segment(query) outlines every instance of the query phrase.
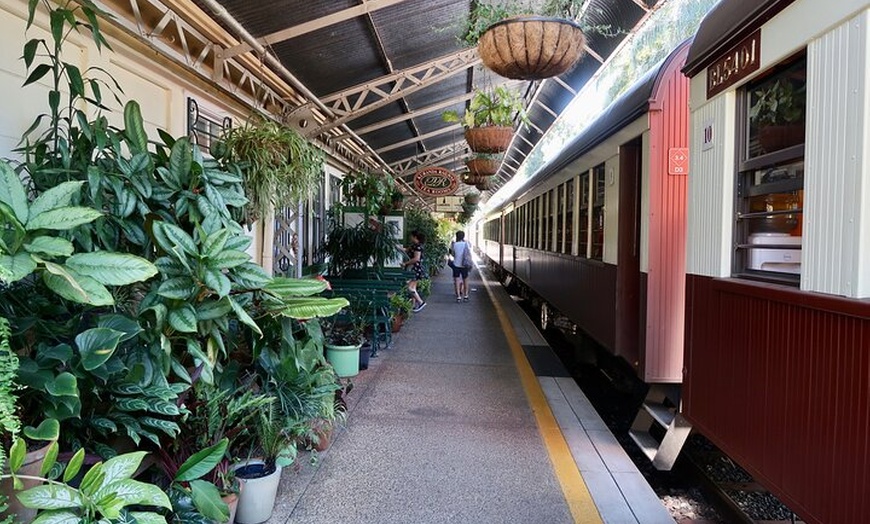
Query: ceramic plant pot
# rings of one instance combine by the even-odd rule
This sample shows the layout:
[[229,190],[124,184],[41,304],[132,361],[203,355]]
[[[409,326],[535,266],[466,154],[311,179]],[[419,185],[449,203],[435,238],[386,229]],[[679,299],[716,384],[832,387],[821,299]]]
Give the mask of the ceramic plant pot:
[[281,476],[281,467],[277,466],[274,471],[268,472],[263,461],[259,460],[249,460],[234,467],[236,477],[241,486],[235,518],[235,522],[239,524],[259,524],[268,520],[272,515]]
[[359,364],[361,345],[347,346],[338,346],[326,344],[326,356],[327,360],[333,367],[337,375],[344,378],[358,375],[360,369]]

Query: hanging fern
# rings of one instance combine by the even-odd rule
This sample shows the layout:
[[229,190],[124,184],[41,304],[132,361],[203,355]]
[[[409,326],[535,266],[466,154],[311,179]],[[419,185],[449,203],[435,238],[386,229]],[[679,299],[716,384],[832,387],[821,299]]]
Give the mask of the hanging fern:
[[242,127],[229,130],[223,138],[233,160],[244,166],[246,196],[249,200],[249,216],[253,219],[266,216],[272,210],[292,206],[310,197],[323,174],[324,158],[322,152],[293,129],[262,117],[258,117]]

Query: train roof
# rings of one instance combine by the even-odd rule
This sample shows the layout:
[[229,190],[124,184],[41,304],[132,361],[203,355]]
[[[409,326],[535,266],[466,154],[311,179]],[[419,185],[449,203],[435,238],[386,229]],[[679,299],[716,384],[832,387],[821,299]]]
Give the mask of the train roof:
[[751,34],[755,29],[791,4],[795,0],[757,0],[753,1],[739,0],[722,0],[705,16],[700,25],[690,49],[683,71],[689,77],[694,76],[713,61],[718,56]]
[[559,154],[531,177],[530,181],[538,182],[546,179],[565,168],[571,162],[585,154],[612,135],[647,112],[652,98],[662,74],[667,70],[669,65],[681,49],[690,44],[690,38],[679,45],[665,58],[638,80],[622,95],[601,112],[593,122],[567,144]]

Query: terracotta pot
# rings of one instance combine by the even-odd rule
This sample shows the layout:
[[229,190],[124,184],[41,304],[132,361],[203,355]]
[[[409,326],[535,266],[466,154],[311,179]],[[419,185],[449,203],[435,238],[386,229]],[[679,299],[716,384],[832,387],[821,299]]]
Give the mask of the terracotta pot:
[[480,38],[478,46],[479,54],[485,66],[500,75],[511,79],[530,80],[546,78],[562,74],[571,69],[583,56],[585,40],[580,24],[566,19],[535,16],[521,16],[507,19],[492,25]]
[[501,159],[495,159],[477,157],[466,160],[466,166],[468,167],[470,175],[481,177],[490,176],[496,173],[501,163]]
[[[0,483],[0,492],[8,497],[8,508],[6,512],[0,514],[0,518],[10,515],[16,515],[19,523],[26,524],[32,522],[36,516],[37,510],[26,508],[20,504],[15,495],[13,484],[11,479],[3,479]],[[23,465],[18,471],[18,475],[39,476],[43,461],[50,444],[48,444],[43,447],[27,453]],[[41,482],[34,480],[22,480],[24,490],[37,486]]]
[[513,136],[513,128],[508,126],[485,126],[469,128],[465,132],[465,139],[471,150],[477,153],[500,153],[507,150]]
[[229,511],[230,515],[228,520],[223,524],[234,524],[239,500],[239,494],[232,493],[222,497],[222,501],[229,507]]
[[392,318],[391,327],[391,331],[394,333],[398,333],[401,329],[405,320],[404,316],[400,315],[397,315]]

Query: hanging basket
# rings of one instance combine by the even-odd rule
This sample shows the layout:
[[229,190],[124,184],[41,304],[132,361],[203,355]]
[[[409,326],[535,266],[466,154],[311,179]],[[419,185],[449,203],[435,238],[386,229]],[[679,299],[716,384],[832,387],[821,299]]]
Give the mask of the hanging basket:
[[492,187],[492,183],[491,178],[488,177],[484,177],[483,180],[476,184],[475,185],[476,188],[481,191],[485,191],[491,189]]
[[482,183],[490,177],[486,176],[481,176],[468,173],[463,177],[462,181],[466,184],[472,186],[476,186]]
[[473,205],[477,205],[479,203],[480,199],[480,194],[478,193],[468,193],[464,195],[464,197],[465,203]]
[[479,54],[485,66],[503,77],[522,80],[536,80],[559,75],[571,69],[583,55],[585,39],[580,25],[570,20],[560,18],[533,16],[521,16],[507,19],[492,25],[480,38],[478,46]]
[[496,173],[501,163],[501,159],[493,159],[480,157],[477,157],[466,160],[466,165],[471,175],[482,176],[490,176]]
[[468,128],[465,132],[465,139],[472,151],[478,153],[500,153],[507,150],[513,136],[513,128],[508,126],[485,126]]

